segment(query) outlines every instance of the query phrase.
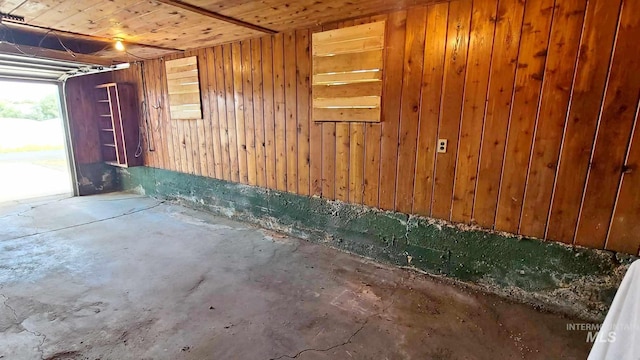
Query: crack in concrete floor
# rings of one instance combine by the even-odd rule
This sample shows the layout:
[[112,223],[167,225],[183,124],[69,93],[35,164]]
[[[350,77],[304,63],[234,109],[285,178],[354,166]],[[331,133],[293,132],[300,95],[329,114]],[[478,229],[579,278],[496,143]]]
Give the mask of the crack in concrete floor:
[[[152,206],[140,209],[137,209],[120,214],[108,217],[78,224],[75,224],[67,226],[49,230],[27,234],[12,238],[4,239],[1,241],[8,241],[17,240],[33,236],[47,234],[60,231],[65,230],[76,228],[101,222],[115,219],[156,208],[164,203],[166,201],[160,201],[160,202]],[[11,215],[13,216],[25,216],[21,213]],[[33,207],[26,212],[33,210],[38,207]],[[33,219],[33,215],[28,217]]]
[[[6,315],[18,324],[21,317],[29,318],[27,332],[38,339],[0,335],[0,358],[47,359],[51,358],[152,359],[261,358],[265,359],[398,358],[537,358],[584,357],[588,351],[581,334],[566,332],[565,324],[573,320],[548,314],[489,295],[462,289],[409,271],[383,265],[316,244],[151,199],[117,194],[53,202],[27,211],[32,218],[21,217],[18,225],[10,218],[0,218],[0,248],[3,244],[6,258],[25,268],[20,272],[0,267],[0,274],[6,276],[0,288]],[[103,215],[100,219],[64,227],[48,222],[35,247],[23,237],[2,240],[2,231],[54,214],[72,225],[79,212]],[[33,255],[38,257],[46,276],[28,279]],[[77,262],[78,271],[52,265],[61,261]],[[90,311],[99,300],[99,312]],[[131,211],[132,205],[143,208]],[[83,207],[66,206],[82,203]]]
[[14,325],[19,326],[22,332],[27,332],[40,339],[40,343],[35,347],[40,354],[40,358],[44,360],[44,351],[43,347],[46,340],[47,336],[36,331],[30,330],[26,328],[23,324],[24,321],[19,321],[18,316],[16,311],[13,307],[8,304],[9,299],[10,298],[3,294],[0,294],[4,299],[3,305],[11,311],[13,315],[14,319]]

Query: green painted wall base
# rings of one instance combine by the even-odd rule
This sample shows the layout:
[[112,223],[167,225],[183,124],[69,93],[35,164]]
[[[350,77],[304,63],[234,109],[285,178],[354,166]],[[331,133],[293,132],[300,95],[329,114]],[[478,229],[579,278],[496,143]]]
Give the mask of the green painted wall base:
[[186,205],[255,224],[380,261],[413,268],[430,274],[443,276],[552,311],[558,311],[591,320],[602,319],[628,265],[634,258],[609,252],[582,248],[569,247],[559,243],[514,237],[456,225],[437,220],[381,210],[313,197],[308,197],[170,171],[143,167],[119,170],[123,189],[181,202]]

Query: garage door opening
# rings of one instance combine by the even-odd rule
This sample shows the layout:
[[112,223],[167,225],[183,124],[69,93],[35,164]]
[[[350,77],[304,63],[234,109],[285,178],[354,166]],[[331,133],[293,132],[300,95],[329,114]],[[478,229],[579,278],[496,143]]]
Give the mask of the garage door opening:
[[53,195],[72,194],[72,183],[69,163],[65,149],[65,135],[61,112],[59,90],[58,85],[51,83],[13,81],[0,79],[0,203],[10,201]]

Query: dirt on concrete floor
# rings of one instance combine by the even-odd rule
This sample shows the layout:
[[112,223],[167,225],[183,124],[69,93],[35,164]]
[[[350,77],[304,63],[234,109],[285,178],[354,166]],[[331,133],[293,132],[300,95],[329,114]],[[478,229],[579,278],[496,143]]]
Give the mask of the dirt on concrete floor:
[[585,359],[590,348],[586,332],[567,330],[567,325],[583,321],[547,313],[410,271],[378,264],[336,250],[172,204],[129,194],[111,194],[78,198],[60,198],[0,204],[0,359],[409,359]]

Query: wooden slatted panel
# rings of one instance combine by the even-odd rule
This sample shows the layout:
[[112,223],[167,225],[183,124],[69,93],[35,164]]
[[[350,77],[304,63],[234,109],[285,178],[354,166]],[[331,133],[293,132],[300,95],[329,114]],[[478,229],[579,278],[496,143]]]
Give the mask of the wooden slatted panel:
[[479,154],[491,63],[495,28],[495,22],[491,20],[496,17],[497,6],[498,0],[474,2],[471,23],[467,67],[467,77],[465,83],[465,90],[458,148],[451,213],[451,220],[455,222],[467,223],[471,222]]
[[501,170],[513,87],[519,46],[520,34],[524,10],[522,2],[513,0],[499,1],[498,13],[502,14],[497,20],[495,33],[491,75],[481,149],[476,191],[475,195],[473,219],[482,227],[493,228],[498,197]]
[[447,38],[456,40],[449,41],[446,49],[439,129],[438,130],[438,138],[448,140],[447,153],[437,153],[434,178],[434,188],[432,210],[432,216],[443,219],[449,220],[450,218],[454,184],[455,170],[462,105],[469,39],[469,26],[471,18],[471,1],[462,0],[450,3],[449,10]]
[[398,211],[407,213],[412,212],[414,179],[417,142],[419,113],[420,107],[420,94],[422,67],[424,57],[425,39],[425,26],[427,11],[426,7],[422,7],[407,13],[404,58],[404,70],[401,95],[400,130],[398,141],[398,159],[396,193],[396,200],[395,207]]
[[313,70],[313,74],[320,74],[332,72],[347,72],[367,70],[376,70],[382,68],[382,49],[363,52],[342,54],[333,56],[318,56],[314,58]]
[[[358,60],[362,61],[367,55],[357,53],[369,53],[369,56],[375,52],[380,52],[384,46],[384,30],[385,26],[384,22],[378,22],[360,25],[341,26],[340,28],[313,34],[312,49],[312,53],[314,57],[339,56],[343,54],[341,66],[345,63],[350,63],[354,64]],[[323,59],[326,61],[331,61],[331,59]]]
[[[314,89],[312,102],[313,106],[312,117],[314,121],[363,122],[380,122],[380,104],[381,88],[379,84],[382,78],[385,21],[374,23],[355,25],[355,21],[349,21],[341,24],[341,28],[312,34],[312,58],[313,83]],[[356,90],[360,95],[355,95],[347,92],[352,89]]]
[[379,108],[313,108],[313,116],[314,120],[318,120],[334,122],[356,121],[361,122],[379,122],[380,110]]
[[[381,99],[377,97],[367,96],[354,96],[350,97],[324,98],[319,98],[315,100],[315,105],[320,108],[325,108],[329,108],[333,106],[340,107],[355,107],[362,106],[365,110],[370,110],[370,108],[376,108],[380,107]],[[321,109],[326,110],[328,109]]]
[[357,52],[361,52],[379,50],[384,47],[383,39],[382,35],[374,38],[360,39],[334,43],[330,43],[323,45],[314,45],[313,48],[314,54],[321,56],[336,55]]
[[185,58],[165,61],[166,71],[166,76],[168,84],[169,103],[172,120],[191,119],[198,119],[202,118],[202,112],[200,96],[200,81],[198,73],[198,60],[197,56],[191,56]]
[[637,38],[640,33],[640,19],[637,15],[640,11],[640,1],[624,2],[620,18],[615,51],[609,76],[592,156],[579,220],[574,243],[585,246],[599,248],[603,247],[609,227],[613,208],[615,203],[631,132],[634,123],[640,92],[640,49],[637,45]]
[[380,39],[380,43],[383,43],[384,39],[382,39],[385,26],[383,22],[377,22],[368,24],[345,26],[338,28],[313,34],[313,53],[317,54],[321,53],[316,48],[328,44],[374,38],[376,39]]
[[420,121],[418,133],[418,145],[416,157],[416,167],[414,187],[414,197],[413,212],[421,215],[430,216],[431,212],[434,167],[435,163],[435,150],[439,120],[446,41],[446,37],[449,7],[447,3],[428,6],[426,30],[426,45],[424,51],[424,62],[422,78]]
[[313,84],[316,85],[333,85],[345,83],[361,83],[381,81],[382,77],[382,71],[367,71],[365,72],[356,72],[334,73],[329,73],[317,74],[313,75]]
[[354,97],[373,97],[382,92],[382,80],[377,81],[336,85],[314,85],[312,91],[317,98],[331,98]]
[[592,145],[596,130],[597,121],[601,105],[618,22],[620,1],[594,0],[588,2],[573,91],[571,97],[570,109],[567,120],[553,194],[552,205],[548,221],[546,238],[569,243],[573,241],[588,169]]
[[554,0],[528,0],[525,7],[525,14],[522,32],[511,114],[507,136],[505,153],[495,227],[498,230],[516,233],[518,229],[526,180],[527,170],[533,138],[538,105],[544,74],[545,62],[549,40],[551,23],[554,13]]
[[520,234],[540,238],[544,237],[554,181],[568,106],[574,77],[575,65],[585,12],[586,0],[557,0],[551,33],[540,106],[532,151],[520,224]]

